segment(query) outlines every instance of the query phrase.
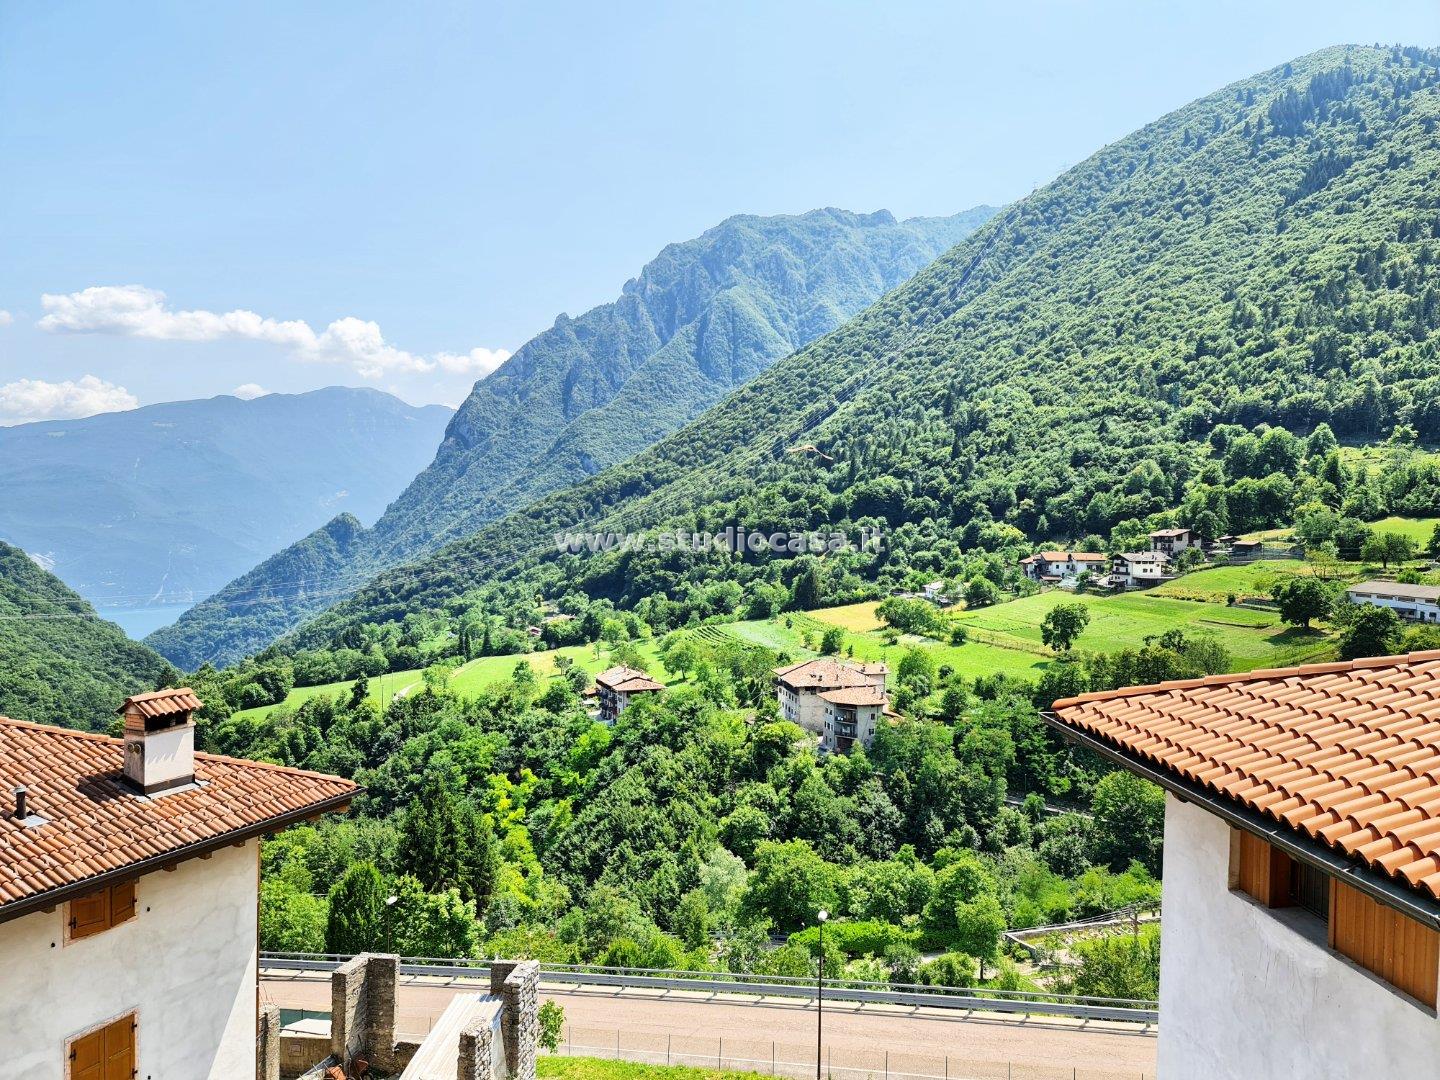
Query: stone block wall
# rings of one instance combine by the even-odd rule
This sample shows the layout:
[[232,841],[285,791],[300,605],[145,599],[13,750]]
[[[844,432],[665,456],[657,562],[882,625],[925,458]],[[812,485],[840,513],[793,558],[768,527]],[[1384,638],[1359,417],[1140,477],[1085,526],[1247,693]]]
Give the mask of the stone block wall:
[[462,1031],[460,1038],[458,1071],[458,1080],[492,1080],[493,1030],[490,1026],[480,1024]]
[[330,1053],[349,1070],[357,1059],[363,1059],[385,1072],[395,1072],[402,1068],[413,1055],[413,1044],[397,1045],[395,1035],[398,971],[398,956],[383,954],[361,954],[346,962],[332,974],[332,991]]
[[540,967],[537,961],[493,961],[490,968],[491,994],[502,1000],[501,1028],[504,1042],[506,1067],[509,1080],[535,1080],[539,1032],[538,1020]]

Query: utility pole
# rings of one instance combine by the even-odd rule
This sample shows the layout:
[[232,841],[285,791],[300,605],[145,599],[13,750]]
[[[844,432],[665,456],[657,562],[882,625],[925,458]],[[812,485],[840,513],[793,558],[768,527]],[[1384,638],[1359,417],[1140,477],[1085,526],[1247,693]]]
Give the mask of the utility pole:
[[822,909],[818,912],[819,936],[819,962],[817,972],[817,1057],[816,1080],[822,1080],[823,1011],[823,985],[825,956],[824,949],[824,926],[828,918],[828,911]]

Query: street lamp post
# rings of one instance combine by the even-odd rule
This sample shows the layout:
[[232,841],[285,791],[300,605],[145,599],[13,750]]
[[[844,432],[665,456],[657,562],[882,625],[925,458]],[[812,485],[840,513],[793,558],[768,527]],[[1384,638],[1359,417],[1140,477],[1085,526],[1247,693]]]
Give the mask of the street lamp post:
[[823,989],[824,967],[825,958],[823,933],[825,924],[828,919],[828,911],[821,909],[817,915],[819,927],[819,962],[817,972],[817,1057],[816,1076],[817,1080],[822,1080],[823,1003]]

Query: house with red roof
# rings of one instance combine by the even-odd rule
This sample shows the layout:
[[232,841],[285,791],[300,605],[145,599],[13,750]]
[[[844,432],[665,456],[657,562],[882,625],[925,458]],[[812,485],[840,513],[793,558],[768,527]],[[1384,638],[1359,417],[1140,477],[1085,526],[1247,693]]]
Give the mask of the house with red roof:
[[261,836],[349,805],[359,788],[339,777],[194,752],[194,712],[202,704],[188,688],[132,696],[122,705],[123,737],[116,738],[0,717],[0,906],[0,1019],[7,1076],[77,1080],[149,1077],[231,1080],[256,1076],[259,848]]
[[1045,719],[1065,737],[1166,789],[1158,1072],[1167,1080],[1249,1080],[1261,1077],[1434,1077],[1440,1057],[1437,984],[1440,980],[1440,651],[1136,686],[1057,701]]
[[643,671],[622,665],[618,665],[597,674],[595,678],[598,701],[598,720],[608,725],[613,725],[621,714],[637,696],[661,692],[666,687]]

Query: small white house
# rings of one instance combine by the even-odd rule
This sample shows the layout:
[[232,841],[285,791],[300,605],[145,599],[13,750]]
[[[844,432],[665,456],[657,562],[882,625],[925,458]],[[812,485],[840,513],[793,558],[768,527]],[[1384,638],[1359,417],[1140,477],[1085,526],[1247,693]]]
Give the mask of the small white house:
[[1149,534],[1151,551],[1161,553],[1171,559],[1187,548],[1200,546],[1199,540],[1189,528],[1169,528],[1154,531]]
[[1391,608],[1402,618],[1429,623],[1440,622],[1440,586],[1403,584],[1389,581],[1371,580],[1350,587],[1347,592],[1352,603]]
[[1111,585],[1125,587],[1134,587],[1155,584],[1169,577],[1170,563],[1168,555],[1155,551],[1116,554],[1111,563]]
[[256,1076],[259,837],[350,803],[358,787],[337,777],[195,753],[192,713],[201,703],[188,688],[138,695],[125,702],[123,740],[0,717],[0,838],[0,1012],[6,1074],[35,1080],[109,1080],[133,1077],[232,1080]]
[[1251,1080],[1286,1077],[1367,1078],[1435,1076],[1440,1056],[1440,1023],[1435,1012],[1440,979],[1440,650],[1395,657],[1179,681],[1089,694],[1056,702],[1045,720],[1069,739],[1165,788],[1163,904],[1158,1075],[1166,1080]]
[[1103,573],[1108,562],[1106,556],[1100,553],[1067,551],[1039,551],[1020,560],[1020,566],[1023,573],[1032,580],[1059,584],[1074,580],[1087,571],[1097,575]]

